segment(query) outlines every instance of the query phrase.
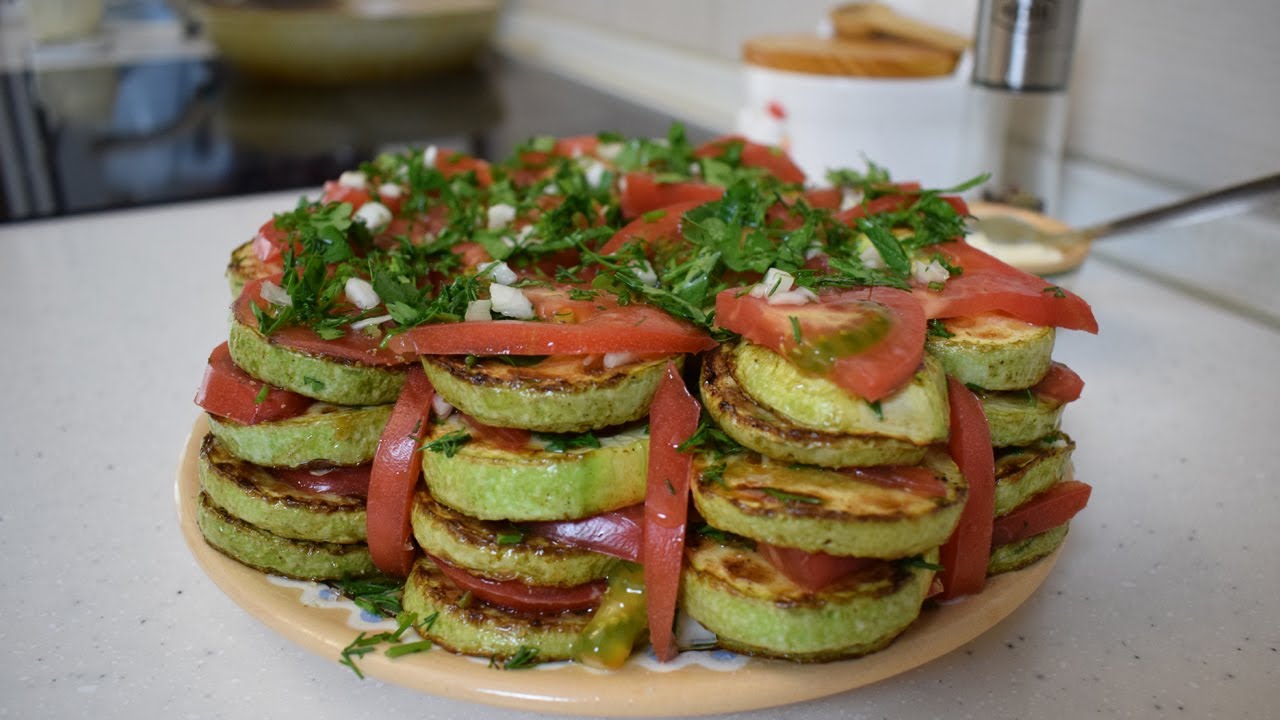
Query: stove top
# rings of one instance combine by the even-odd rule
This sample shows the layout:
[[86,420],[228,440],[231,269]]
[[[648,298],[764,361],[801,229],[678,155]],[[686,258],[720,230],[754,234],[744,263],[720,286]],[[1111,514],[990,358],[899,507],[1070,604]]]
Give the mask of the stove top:
[[[507,157],[519,143],[534,135],[573,135],[609,130],[631,135],[664,136],[672,118],[518,61],[491,54],[469,67],[408,82],[340,88],[310,88],[264,84],[238,74],[214,59],[185,59],[100,67],[0,73],[0,222],[319,185],[384,150],[431,144],[492,159]],[[688,133],[695,142],[712,137],[709,130],[690,126]]]

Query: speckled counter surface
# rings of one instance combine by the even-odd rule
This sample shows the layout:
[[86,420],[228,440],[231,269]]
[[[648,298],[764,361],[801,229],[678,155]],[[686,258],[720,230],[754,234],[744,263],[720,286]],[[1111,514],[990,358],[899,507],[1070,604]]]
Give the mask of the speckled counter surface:
[[[273,211],[291,206],[296,192],[0,227],[0,266],[3,400],[0,404],[0,610],[0,717],[117,718],[519,718],[526,714],[455,702],[356,677],[332,658],[313,656],[277,636],[230,601],[198,570],[180,536],[172,498],[176,457],[196,412],[190,401],[205,357],[224,332],[226,288],[220,273],[229,249]],[[1280,425],[1280,332],[1102,260],[1088,263],[1072,286],[1094,304],[1102,335],[1061,334],[1057,355],[1087,379],[1085,394],[1068,412],[1066,428],[1077,441],[1076,473],[1095,487],[1091,505],[1075,522],[1056,571],[1028,603],[981,638],[948,656],[880,684],[827,699],[737,717],[826,718],[936,717],[959,718],[1195,717],[1268,718],[1280,707],[1280,535],[1280,482],[1276,430]],[[1270,254],[1247,259],[1276,267],[1280,245],[1272,242]],[[1222,229],[1209,224],[1192,232],[1211,238]]]

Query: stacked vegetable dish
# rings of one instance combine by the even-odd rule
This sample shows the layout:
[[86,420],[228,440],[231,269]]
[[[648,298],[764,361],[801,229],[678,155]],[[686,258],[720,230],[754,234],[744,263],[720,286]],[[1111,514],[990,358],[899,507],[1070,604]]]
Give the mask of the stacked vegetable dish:
[[980,593],[987,576],[1021,568],[1056,550],[1090,488],[1070,476],[1071,440],[1059,430],[1060,413],[1084,385],[1070,369],[1051,360],[1056,329],[1098,330],[1089,305],[1063,288],[1003,264],[964,243],[966,206],[956,193],[895,181],[881,168],[833,171],[818,188],[782,153],[732,136],[694,147],[677,126],[662,140],[607,136],[533,139],[502,164],[430,148],[381,156],[325,184],[321,197],[274,216],[233,253],[228,272],[233,295],[229,340],[213,350],[196,398],[211,422],[199,455],[198,526],[212,547],[263,572],[348,586],[360,578],[392,588],[404,632],[411,626],[430,645],[519,665],[565,659],[616,668],[646,642],[660,661],[688,649],[675,632],[678,622],[697,621],[719,646],[757,655],[811,662],[858,656],[884,647],[916,619],[925,603]]

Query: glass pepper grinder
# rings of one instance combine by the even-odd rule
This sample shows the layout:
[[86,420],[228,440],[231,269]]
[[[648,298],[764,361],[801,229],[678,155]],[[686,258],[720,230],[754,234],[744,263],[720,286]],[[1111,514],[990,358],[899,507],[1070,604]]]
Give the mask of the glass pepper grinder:
[[1052,214],[1058,211],[1068,106],[1068,84],[1074,47],[1079,0],[981,0],[977,16],[972,83],[984,109],[986,137],[990,139],[984,163],[993,176],[983,191],[984,199],[1011,204]]

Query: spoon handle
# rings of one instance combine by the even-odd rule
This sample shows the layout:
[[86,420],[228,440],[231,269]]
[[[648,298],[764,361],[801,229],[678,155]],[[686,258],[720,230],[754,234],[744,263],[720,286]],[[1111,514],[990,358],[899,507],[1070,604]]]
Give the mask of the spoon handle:
[[1087,240],[1158,224],[1173,222],[1196,222],[1240,213],[1252,207],[1256,202],[1280,191],[1280,172],[1239,184],[1197,195],[1172,203],[1080,229],[1075,234]]

